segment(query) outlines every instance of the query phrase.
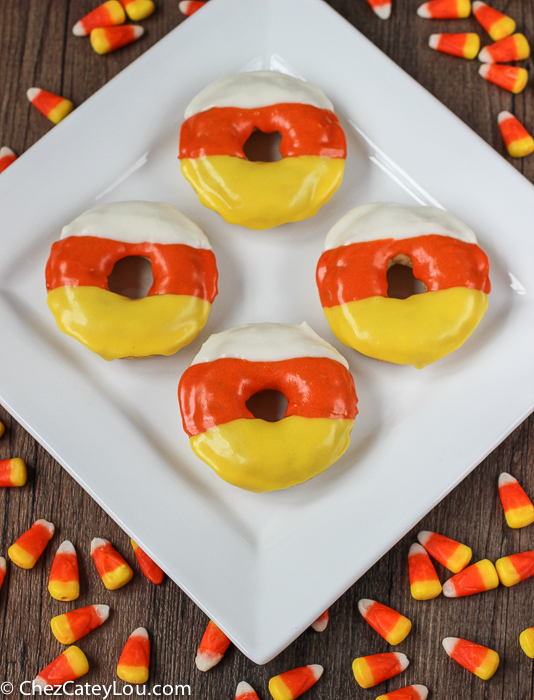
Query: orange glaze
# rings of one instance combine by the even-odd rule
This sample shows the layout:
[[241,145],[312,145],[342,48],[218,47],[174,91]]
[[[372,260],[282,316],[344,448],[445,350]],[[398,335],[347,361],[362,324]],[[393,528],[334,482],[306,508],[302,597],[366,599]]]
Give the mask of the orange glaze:
[[218,107],[193,115],[182,124],[180,138],[180,158],[194,159],[201,157],[219,155],[231,155],[245,160],[243,146],[255,128],[265,133],[281,132],[280,154],[284,157],[311,155],[342,159],[346,158],[346,141],[344,133],[335,114],[331,111],[300,103],[288,104],[283,103],[255,109],[248,109],[228,107]]
[[357,414],[357,399],[352,376],[339,362],[323,357],[303,357],[271,362],[255,362],[231,358],[223,358],[213,361],[190,366],[182,376],[178,390],[184,429],[189,436],[200,434],[218,425],[243,418],[254,419],[253,414],[246,408],[246,401],[256,393],[265,390],[277,390],[283,393],[288,402],[285,417],[294,416],[322,418],[354,419]]
[[211,303],[217,294],[217,269],[214,253],[210,250],[194,248],[183,244],[129,243],[89,236],[71,236],[54,243],[46,267],[46,283],[48,291],[63,286],[92,286],[107,290],[107,280],[118,260],[128,256],[141,256],[151,259],[153,283],[146,296],[165,294],[185,295],[199,297]]
[[476,289],[488,294],[491,288],[489,278],[489,262],[487,256],[476,244],[466,243],[452,237],[431,234],[401,240],[389,239],[355,243],[325,251],[319,260],[317,268],[317,280],[322,306],[327,308],[358,300],[376,296],[388,297],[387,267],[389,260],[400,254],[408,255],[412,262],[414,276],[425,284],[430,292],[457,287]]

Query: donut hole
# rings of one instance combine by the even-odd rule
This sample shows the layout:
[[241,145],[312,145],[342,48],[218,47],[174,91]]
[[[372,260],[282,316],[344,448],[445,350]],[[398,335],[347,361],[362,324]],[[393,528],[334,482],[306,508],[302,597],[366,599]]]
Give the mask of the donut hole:
[[109,291],[131,299],[138,299],[146,297],[149,290],[153,283],[152,265],[150,259],[140,256],[127,256],[117,261],[114,266],[107,280]]
[[282,137],[281,132],[265,133],[255,128],[243,146],[243,151],[248,161],[256,162],[275,162],[281,160],[282,156],[280,152],[280,145]]
[[282,392],[270,389],[257,392],[250,397],[246,402],[246,407],[252,414],[255,418],[264,420],[270,422],[276,422],[284,418],[288,405],[288,401]]
[[388,262],[387,279],[388,285],[387,294],[389,298],[401,299],[405,299],[411,296],[423,293],[427,291],[427,285],[413,275],[412,262],[409,256],[401,254],[394,257]]

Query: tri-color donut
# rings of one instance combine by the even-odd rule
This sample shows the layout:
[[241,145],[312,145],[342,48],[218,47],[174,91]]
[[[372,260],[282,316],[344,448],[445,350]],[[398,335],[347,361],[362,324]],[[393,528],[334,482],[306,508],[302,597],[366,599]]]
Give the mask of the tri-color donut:
[[[178,391],[184,429],[189,436],[192,450],[224,480],[243,489],[260,492],[282,489],[305,481],[324,471],[344,453],[350,443],[350,434],[357,411],[357,398],[353,379],[346,361],[337,350],[321,338],[305,323],[300,325],[261,323],[242,326],[213,335],[208,339],[181,378]],[[256,418],[248,409],[246,403],[253,395],[267,389],[281,391],[288,401],[285,417],[275,423]]]
[[[217,293],[217,270],[215,258],[208,240],[200,228],[169,203],[131,201],[106,204],[87,211],[63,228],[60,240],[53,244],[46,268],[47,301],[60,330],[73,337],[106,360],[121,358],[173,354],[196,337],[205,325],[213,301]],[[145,298],[131,299],[109,291],[107,280],[117,261],[128,256],[141,256],[151,260],[153,283]]]
[[[488,257],[478,245],[474,232],[456,217],[437,208],[426,206],[406,206],[388,203],[374,203],[355,208],[337,222],[327,235],[324,251],[317,266],[317,282],[322,305],[332,330],[341,342],[370,357],[398,364],[410,364],[420,369],[459,348],[479,324],[487,308],[490,289]],[[388,298],[387,270],[396,263],[412,266],[414,277],[424,282],[427,291],[404,299]]]
[[[186,109],[180,136],[180,160],[183,174],[195,189],[202,204],[218,212],[226,221],[254,229],[264,229],[313,216],[332,196],[341,183],[346,155],[345,135],[333,110],[333,105],[320,89],[290,76],[272,71],[260,71],[239,74],[216,81],[199,93]],[[246,159],[242,147],[255,129],[266,133],[281,132],[280,152],[283,158],[275,162],[252,162]]]

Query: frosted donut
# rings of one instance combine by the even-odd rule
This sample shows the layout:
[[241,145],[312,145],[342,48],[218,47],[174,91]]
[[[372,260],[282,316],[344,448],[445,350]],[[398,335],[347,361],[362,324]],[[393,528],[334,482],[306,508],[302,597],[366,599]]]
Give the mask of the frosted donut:
[[[47,302],[61,330],[107,360],[155,355],[171,355],[197,337],[204,326],[217,291],[217,268],[214,254],[206,237],[200,228],[170,204],[139,201],[106,204],[87,211],[63,228],[60,240],[53,244],[46,268]],[[145,298],[131,299],[109,291],[107,280],[117,261],[127,256],[142,256],[149,259],[152,267],[153,283]]]
[[[322,306],[332,330],[340,341],[368,356],[397,364],[409,364],[422,368],[459,348],[479,324],[487,308],[490,289],[488,257],[478,245],[474,232],[454,216],[435,207],[377,203],[356,207],[334,225],[327,235],[324,251],[317,266],[317,281]],[[413,267],[414,276],[426,285],[426,292],[403,299],[388,298],[387,269],[396,262]]]
[[[182,172],[196,191],[202,204],[216,211],[228,222],[254,229],[263,229],[308,218],[330,199],[341,183],[346,155],[346,139],[331,103],[320,89],[298,79],[273,71],[260,71],[234,75],[214,82],[197,95],[186,109],[180,136],[180,155]],[[252,162],[246,159],[242,148],[255,128],[267,133],[281,132],[280,152],[283,158],[275,162]]]
[[[262,323],[242,326],[213,335],[208,339],[181,378],[178,391],[184,429],[189,436],[192,450],[224,480],[243,489],[260,492],[282,489],[305,481],[324,471],[344,453],[350,443],[350,434],[357,411],[357,398],[353,379],[345,359],[305,323],[299,325]],[[266,389],[277,390],[284,394],[288,402],[285,416],[276,423],[255,418],[245,405],[249,398]]]

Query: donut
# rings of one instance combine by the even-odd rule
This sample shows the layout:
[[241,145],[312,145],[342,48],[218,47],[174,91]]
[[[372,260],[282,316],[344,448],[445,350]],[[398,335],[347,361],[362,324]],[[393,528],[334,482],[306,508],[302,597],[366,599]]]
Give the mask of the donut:
[[[375,203],[356,207],[335,224],[326,237],[325,248],[317,267],[317,283],[321,302],[332,331],[340,341],[367,356],[397,364],[407,364],[422,368],[459,348],[472,333],[486,312],[490,288],[488,259],[470,228],[451,214],[431,206],[407,206],[391,203]],[[388,298],[387,270],[397,262],[413,268],[414,277],[422,281],[427,291],[404,299]]]
[[[47,303],[61,331],[73,337],[106,360],[173,354],[196,338],[205,324],[213,301],[217,293],[217,270],[215,257],[208,241],[202,230],[171,204],[157,202],[131,201],[106,204],[87,211],[63,228],[60,240],[53,244],[46,268]],[[107,280],[117,261],[127,256],[141,256],[151,260],[153,283],[145,298],[131,299],[109,291]]]
[[[189,436],[193,452],[226,481],[247,491],[262,492],[283,489],[310,479],[325,470],[344,453],[350,443],[350,434],[357,411],[357,398],[353,379],[346,361],[338,351],[320,337],[305,323],[299,325],[268,323],[260,323],[241,326],[213,335],[208,339],[181,378],[178,393],[184,429]],[[248,409],[246,403],[254,394],[268,389],[282,392],[288,401],[285,417],[275,423],[256,418]]]
[[[260,71],[234,75],[212,83],[197,95],[186,109],[180,135],[180,155],[182,172],[196,191],[202,204],[218,212],[227,222],[255,229],[264,229],[311,217],[330,199],[341,183],[346,155],[346,142],[344,133],[329,101],[321,90],[301,80],[274,71]],[[280,146],[281,160],[274,162],[250,162],[245,155],[242,147],[255,129],[267,133],[280,132],[282,136]]]

